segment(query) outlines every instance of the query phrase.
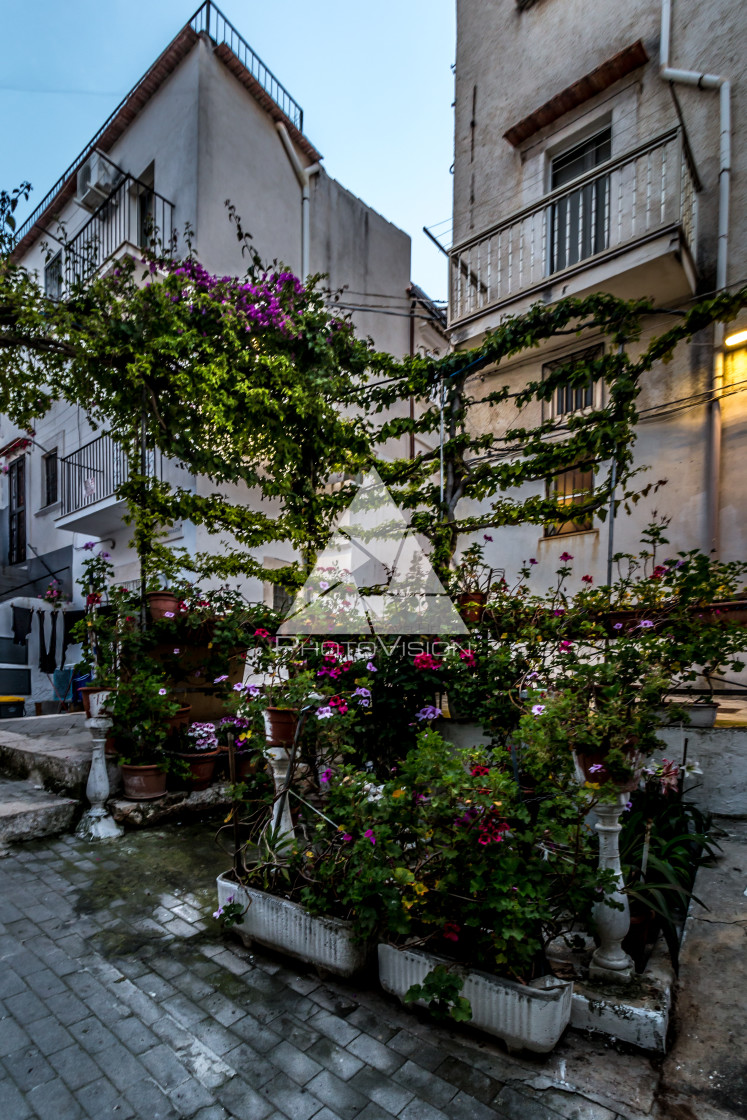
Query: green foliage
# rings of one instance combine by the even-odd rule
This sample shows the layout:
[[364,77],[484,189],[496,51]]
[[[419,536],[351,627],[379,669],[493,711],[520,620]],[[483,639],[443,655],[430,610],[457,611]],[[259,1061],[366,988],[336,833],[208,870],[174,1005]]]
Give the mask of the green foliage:
[[469,1021],[472,1017],[471,1005],[467,999],[460,994],[464,984],[464,978],[440,963],[425,977],[423,983],[411,985],[404,997],[405,1002],[415,1002],[421,1000],[426,1003],[434,1019],[438,1022],[446,1022],[450,1019],[458,1022]]

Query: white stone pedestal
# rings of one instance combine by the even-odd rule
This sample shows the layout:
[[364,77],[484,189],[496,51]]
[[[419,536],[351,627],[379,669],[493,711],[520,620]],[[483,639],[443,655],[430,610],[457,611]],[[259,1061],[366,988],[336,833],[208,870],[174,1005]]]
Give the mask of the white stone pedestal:
[[110,791],[105,754],[105,744],[112,722],[110,717],[104,714],[104,703],[109,693],[99,693],[91,696],[91,717],[85,721],[93,742],[92,760],[86,787],[86,795],[91,807],[83,815],[76,831],[77,835],[93,840],[120,838],[123,834],[123,829],[112,819],[105,806],[110,795]]
[[[272,829],[279,839],[293,839],[294,833],[287,790],[285,795],[275,801],[273,809]],[[284,787],[290,762],[289,752],[286,747],[270,747],[267,751],[272,772],[276,797]]]
[[619,848],[620,816],[628,800],[628,794],[618,795],[616,802],[596,804],[595,811],[598,818],[596,826],[600,838],[599,869],[610,869],[615,873],[616,885],[614,890],[606,897],[623,908],[611,907],[604,902],[598,903],[594,909],[594,916],[601,943],[593,954],[588,974],[592,980],[610,981],[621,984],[630,983],[634,974],[634,962],[623,950],[621,944],[630,927],[630,914],[628,900],[622,889],[624,885],[621,869]]

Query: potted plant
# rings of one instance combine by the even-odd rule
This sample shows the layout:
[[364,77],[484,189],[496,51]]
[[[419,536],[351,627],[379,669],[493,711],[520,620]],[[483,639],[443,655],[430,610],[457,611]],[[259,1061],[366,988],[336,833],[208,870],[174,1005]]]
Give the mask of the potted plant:
[[484,545],[474,542],[461,556],[454,573],[452,589],[461,614],[465,622],[476,624],[481,623],[489,595],[497,577],[503,577],[504,573],[502,569],[495,569],[486,563],[483,557]]
[[194,722],[181,738],[182,751],[171,746],[171,752],[188,766],[188,784],[192,790],[199,791],[208,788],[212,779],[220,752],[215,724],[210,722]]
[[169,731],[168,720],[179,712],[181,705],[179,701],[170,696],[165,679],[153,663],[142,662],[140,667],[120,680],[112,708],[112,734],[116,741],[117,755],[123,778],[125,797],[135,800],[151,800],[165,795],[167,771],[174,768],[174,760],[165,750]]
[[[485,751],[457,751],[432,730],[419,734],[418,743],[388,779],[341,764],[326,775],[325,818],[314,827],[312,845],[299,844],[284,868],[288,893],[309,912],[352,923],[352,933],[362,945],[379,940],[380,978],[384,987],[402,997],[421,998],[415,988],[429,976],[428,990],[438,989],[444,969],[447,975],[436,1003],[449,1004],[457,1020],[472,1015],[475,1024],[512,1044],[546,1051],[558,1040],[570,1018],[572,985],[551,975],[542,947],[558,931],[564,918],[591,907],[599,880],[582,829],[583,817],[574,792],[534,825],[517,795],[505,756],[493,758]],[[562,838],[579,857],[569,862],[557,843]],[[463,1001],[468,990],[475,1005],[466,1010]],[[419,971],[409,969],[417,959]]]

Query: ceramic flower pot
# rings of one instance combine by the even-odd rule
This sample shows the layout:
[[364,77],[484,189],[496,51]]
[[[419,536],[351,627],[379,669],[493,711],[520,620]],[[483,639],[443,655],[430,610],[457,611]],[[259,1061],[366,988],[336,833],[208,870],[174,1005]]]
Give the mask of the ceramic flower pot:
[[186,762],[190,770],[190,775],[187,780],[191,790],[198,791],[207,789],[213,778],[215,767],[221,752],[216,748],[215,750],[190,753],[175,753],[176,757]]
[[270,707],[263,713],[265,725],[266,739],[268,747],[290,747],[293,742],[299,717],[297,711],[290,709],[283,709]]
[[187,704],[180,707],[174,715],[166,718],[165,722],[171,732],[181,727],[185,726],[189,723],[191,710],[191,706]]
[[164,796],[166,792],[166,773],[157,765],[140,765],[120,764],[122,774],[125,798],[138,801],[154,800]]
[[147,593],[149,609],[152,620],[157,621],[162,619],[169,615],[176,615],[179,604],[179,598],[171,592],[166,590]]
[[369,948],[354,941],[351,923],[332,918],[313,916],[298,904],[254,888],[239,886],[225,874],[217,878],[219,905],[223,906],[231,896],[248,909],[241,920],[234,928],[248,948],[254,942],[269,947],[335,975],[347,977],[361,970],[366,964]]
[[[90,685],[83,687],[79,690],[83,705],[86,718],[96,718],[102,711],[102,705],[112,690],[103,686]],[[104,699],[97,699],[101,697]]]
[[457,603],[459,608],[459,612],[464,621],[468,623],[479,623],[482,619],[487,601],[487,593],[478,591],[461,593],[457,597]]
[[579,777],[585,782],[594,785],[602,785],[613,780],[620,793],[631,792],[638,787],[642,770],[642,763],[637,751],[632,751],[628,757],[633,770],[630,778],[624,781],[614,781],[611,776],[605,764],[605,754],[601,752],[594,752],[582,753],[574,751],[574,760]]
[[[541,977],[525,985],[490,974],[458,965],[453,967],[464,979],[461,995],[469,1001],[472,1011],[471,1026],[502,1039],[511,1050],[524,1048],[541,1053],[552,1051],[569,1023],[572,1009],[573,983],[550,976]],[[413,984],[420,984],[438,964],[454,965],[444,958],[416,949],[399,949],[381,943],[378,947],[379,979],[384,990],[402,999]]]

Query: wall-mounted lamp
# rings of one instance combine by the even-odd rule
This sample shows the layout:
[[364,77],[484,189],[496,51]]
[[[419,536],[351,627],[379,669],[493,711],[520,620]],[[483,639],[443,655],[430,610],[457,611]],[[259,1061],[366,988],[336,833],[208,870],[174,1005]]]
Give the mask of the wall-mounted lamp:
[[743,330],[727,336],[724,340],[724,345],[728,347],[735,347],[747,343],[747,330]]

